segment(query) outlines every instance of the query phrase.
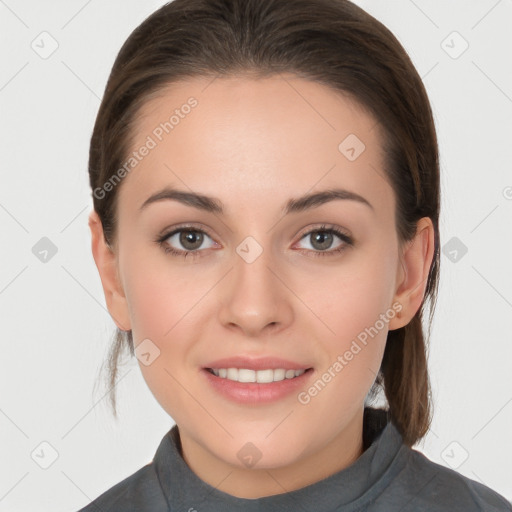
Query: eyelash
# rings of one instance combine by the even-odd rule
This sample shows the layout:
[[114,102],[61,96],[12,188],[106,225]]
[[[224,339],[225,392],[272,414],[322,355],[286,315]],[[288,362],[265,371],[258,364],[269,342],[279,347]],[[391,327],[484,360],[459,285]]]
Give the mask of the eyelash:
[[[300,249],[299,251],[313,252],[314,257],[334,256],[342,252],[348,247],[353,246],[354,242],[350,236],[334,227],[328,227],[325,225],[318,227],[305,233],[300,237],[300,240],[309,235],[319,232],[333,234],[339,237],[344,243],[336,249],[325,251],[317,251],[306,249]],[[186,251],[177,250],[170,246],[165,244],[166,240],[175,234],[184,231],[202,233],[212,238],[207,231],[189,225],[185,225],[174,229],[170,232],[156,239],[156,241],[163,249],[165,253],[185,258],[189,255],[191,255],[193,259],[200,256],[199,254],[202,250]]]

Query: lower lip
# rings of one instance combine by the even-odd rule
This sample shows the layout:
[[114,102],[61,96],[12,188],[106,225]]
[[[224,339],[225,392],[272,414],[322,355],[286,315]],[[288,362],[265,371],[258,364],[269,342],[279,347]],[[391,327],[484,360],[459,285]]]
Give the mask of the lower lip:
[[245,404],[250,404],[267,403],[277,401],[303,388],[313,371],[313,369],[308,369],[300,376],[289,379],[268,383],[246,383],[234,381],[216,376],[206,369],[200,370],[206,377],[209,383],[217,392],[235,402]]

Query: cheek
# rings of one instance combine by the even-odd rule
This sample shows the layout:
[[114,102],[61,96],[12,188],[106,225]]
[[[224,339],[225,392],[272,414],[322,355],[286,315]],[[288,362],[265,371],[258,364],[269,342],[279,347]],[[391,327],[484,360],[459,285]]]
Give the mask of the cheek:
[[352,383],[361,382],[362,387],[373,382],[381,363],[390,322],[396,313],[392,306],[397,256],[390,245],[386,247],[381,240],[380,251],[377,243],[373,247],[353,253],[349,259],[337,269],[331,271],[322,288],[317,288],[317,293],[309,296],[315,310],[325,325],[319,327],[318,334],[322,333],[322,345],[329,355],[325,363],[324,370],[339,362],[331,371],[343,376],[338,382],[348,379]]
[[[383,285],[380,289],[377,281],[373,280],[370,273],[363,279],[349,278],[331,282],[329,289],[318,295],[317,305],[320,317],[329,328],[330,333],[323,324],[316,329],[320,362],[316,378],[306,390],[299,396],[299,402],[307,406],[305,410],[315,410],[314,416],[318,418],[330,417],[333,431],[361,406],[377,376],[385,349],[389,322],[394,315],[394,311],[387,302],[389,294]],[[330,302],[325,299],[326,295],[330,296]]]
[[[129,252],[124,259],[125,291],[129,306],[136,356],[146,345],[158,356],[147,366],[140,359],[139,364],[144,378],[154,394],[165,409],[180,407],[176,402],[182,394],[178,382],[186,382],[185,374],[194,369],[189,366],[190,354],[202,332],[196,327],[202,323],[199,316],[205,314],[201,302],[216,281],[207,278],[199,279],[198,272],[172,262],[154,250],[141,250]],[[142,345],[138,351],[138,345],[148,338],[153,344]]]
[[[187,382],[187,375],[191,369],[188,365],[188,355],[194,344],[198,322],[197,315],[199,311],[198,302],[208,289],[207,283],[198,279],[194,279],[192,272],[184,272],[182,267],[174,265],[155,252],[134,251],[124,260],[126,281],[125,290],[129,306],[132,323],[132,331],[138,363],[144,380],[160,405],[176,420],[179,416],[179,411],[187,411],[190,397],[184,392],[180,383]],[[144,362],[143,352],[149,352],[149,362]]]
[[391,247],[383,247],[382,252],[376,247],[371,248],[352,253],[342,265],[329,271],[329,275],[322,280],[325,284],[317,290],[314,300],[318,306],[318,311],[322,312],[333,331],[353,336],[363,329],[372,325],[390,308],[394,293],[395,273],[397,259]]
[[131,252],[124,260],[126,281],[125,290],[132,320],[132,330],[139,336],[163,340],[169,339],[190,322],[189,317],[193,317],[194,308],[208,289],[207,283],[196,276],[190,269],[184,272],[184,267],[173,262],[169,256],[152,249]]

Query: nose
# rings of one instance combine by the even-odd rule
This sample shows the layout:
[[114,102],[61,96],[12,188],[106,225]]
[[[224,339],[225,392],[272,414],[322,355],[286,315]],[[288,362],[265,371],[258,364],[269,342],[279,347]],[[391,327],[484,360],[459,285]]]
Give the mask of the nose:
[[[219,320],[228,329],[238,329],[247,337],[257,337],[268,331],[276,332],[286,328],[293,321],[293,306],[291,301],[293,294],[285,284],[286,278],[270,251],[265,249],[254,259],[254,251],[258,249],[250,243],[245,246],[239,247],[239,252],[235,252],[233,258],[233,268],[222,284],[222,288],[220,300]],[[253,251],[252,258],[247,256]]]

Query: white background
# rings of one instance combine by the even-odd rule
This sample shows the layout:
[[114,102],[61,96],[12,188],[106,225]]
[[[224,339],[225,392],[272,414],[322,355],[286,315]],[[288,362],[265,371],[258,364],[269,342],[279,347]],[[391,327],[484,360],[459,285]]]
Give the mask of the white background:
[[[113,421],[103,388],[94,386],[115,326],[106,308],[100,280],[91,254],[87,215],[93,207],[87,172],[89,142],[100,99],[117,52],[132,30],[164,2],[158,1],[97,0],[47,1],[0,0],[0,126],[1,156],[0,219],[2,238],[0,257],[0,304],[2,335],[0,363],[0,511],[75,511],[152,460],[159,442],[174,422],[160,407],[145,384],[135,360],[120,368],[120,380],[117,386],[119,421]],[[429,363],[435,401],[433,429],[417,448],[430,458],[492,488],[512,501],[512,440],[510,435],[512,424],[512,229],[512,76],[510,63],[512,0],[393,1],[361,0],[356,2],[384,23],[405,46],[427,87],[435,115],[441,151],[442,193],[441,246],[454,237],[468,249],[456,262],[442,254],[440,297],[432,335]],[[57,50],[45,60],[30,47],[45,30],[58,42]],[[46,470],[40,467],[30,455],[46,440],[59,456]],[[31,250],[42,237],[50,238],[58,252],[44,264]],[[51,456],[51,448],[43,445],[45,457]],[[470,47],[458,56],[466,40]]]

